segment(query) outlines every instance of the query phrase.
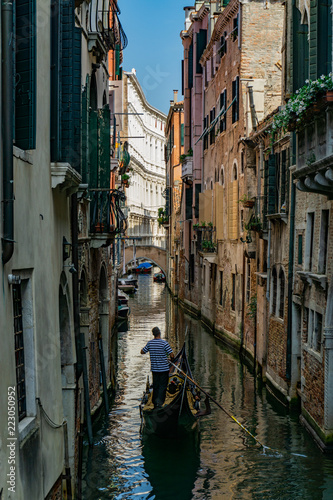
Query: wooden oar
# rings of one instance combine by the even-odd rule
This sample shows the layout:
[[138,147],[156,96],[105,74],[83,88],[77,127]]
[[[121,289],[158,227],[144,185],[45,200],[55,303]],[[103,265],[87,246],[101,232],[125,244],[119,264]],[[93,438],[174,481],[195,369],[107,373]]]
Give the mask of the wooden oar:
[[176,365],[170,361],[170,364],[173,366],[198,388],[200,390],[208,397],[228,416],[235,422],[247,433],[264,449],[269,449],[275,451],[277,451],[261,443],[258,438],[257,438],[246,428],[231,414],[224,408],[208,393],[201,387],[188,375]]

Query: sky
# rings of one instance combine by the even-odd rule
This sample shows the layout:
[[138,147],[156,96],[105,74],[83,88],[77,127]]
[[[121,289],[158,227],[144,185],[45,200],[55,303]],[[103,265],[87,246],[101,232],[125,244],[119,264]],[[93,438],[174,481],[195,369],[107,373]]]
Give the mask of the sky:
[[170,102],[173,98],[173,90],[178,90],[178,100],[182,100],[181,89],[181,61],[183,57],[183,48],[179,32],[184,29],[185,14],[183,7],[190,4],[184,0],[118,0],[118,5],[121,11],[119,18],[128,40],[128,45],[123,52],[123,62],[122,66],[124,71],[130,71],[135,67],[136,75],[148,101],[154,107],[168,115]]

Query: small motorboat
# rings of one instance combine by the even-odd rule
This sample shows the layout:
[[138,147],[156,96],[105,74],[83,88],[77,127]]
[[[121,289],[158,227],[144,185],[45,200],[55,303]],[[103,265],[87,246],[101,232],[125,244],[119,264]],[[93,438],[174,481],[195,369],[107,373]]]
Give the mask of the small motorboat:
[[121,277],[123,278],[120,279],[124,281],[128,284],[133,285],[137,288],[138,288],[138,281],[137,277],[136,277],[131,274],[130,275]]
[[140,413],[142,421],[142,429],[148,434],[156,434],[166,436],[174,436],[178,434],[182,431],[192,431],[196,429],[198,425],[198,417],[210,414],[210,407],[208,397],[205,401],[206,410],[200,410],[199,394],[194,384],[188,380],[187,375],[192,378],[190,367],[188,361],[184,344],[183,348],[179,352],[174,360],[174,364],[182,370],[183,374],[179,372],[176,368],[171,367],[169,374],[169,379],[165,401],[162,407],[154,408],[152,400],[152,387],[147,379],[147,385],[140,406]]
[[120,279],[118,281],[118,288],[126,293],[131,294],[135,292],[136,291],[136,287],[132,284],[130,284],[126,283],[126,280]]
[[126,293],[121,290],[118,289],[118,305],[128,305],[129,297]]
[[156,273],[155,273],[153,277],[154,282],[165,282],[166,280],[164,273],[160,272]]
[[149,262],[142,262],[134,269],[133,270],[134,272],[139,273],[143,273],[145,274],[150,273],[153,267],[153,265]]
[[118,318],[120,319],[124,319],[128,317],[130,312],[130,308],[126,305],[122,304],[123,305],[118,305]]

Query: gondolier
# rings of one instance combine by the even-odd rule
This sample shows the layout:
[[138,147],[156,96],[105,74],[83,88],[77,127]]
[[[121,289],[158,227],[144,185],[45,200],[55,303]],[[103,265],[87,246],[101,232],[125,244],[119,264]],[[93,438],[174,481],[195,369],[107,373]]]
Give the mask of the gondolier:
[[145,354],[149,351],[150,355],[151,369],[153,377],[153,403],[155,408],[163,407],[162,406],[165,400],[167,385],[168,385],[169,365],[167,355],[170,355],[172,361],[174,358],[174,354],[168,342],[161,338],[161,333],[159,327],[155,327],[151,330],[155,338],[147,342],[145,347],[141,350],[141,354]]

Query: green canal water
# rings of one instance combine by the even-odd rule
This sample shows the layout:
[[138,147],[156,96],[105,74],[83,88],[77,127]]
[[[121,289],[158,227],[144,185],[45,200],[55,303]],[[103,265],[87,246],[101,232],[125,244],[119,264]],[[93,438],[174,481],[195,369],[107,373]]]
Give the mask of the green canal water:
[[[239,360],[236,355],[215,339],[201,324],[186,315],[172,303],[164,284],[154,283],[151,276],[140,275],[138,292],[130,299],[131,312],[127,331],[118,331],[117,354],[117,392],[107,419],[103,414],[94,424],[94,445],[91,449],[85,440],[82,487],[84,500],[110,499],[189,500],[227,499],[290,500],[333,500],[333,458],[323,455],[309,435],[298,422],[298,415],[288,413],[273,400],[264,388],[259,390],[252,374]],[[211,415],[201,420],[199,433],[178,439],[163,439],[152,436],[146,437],[140,433],[139,403],[150,371],[149,355],[141,356],[140,350],[152,336],[151,328],[157,325],[176,352],[185,341],[194,379],[259,439],[261,443],[272,449],[263,449],[220,409],[213,404]]]

